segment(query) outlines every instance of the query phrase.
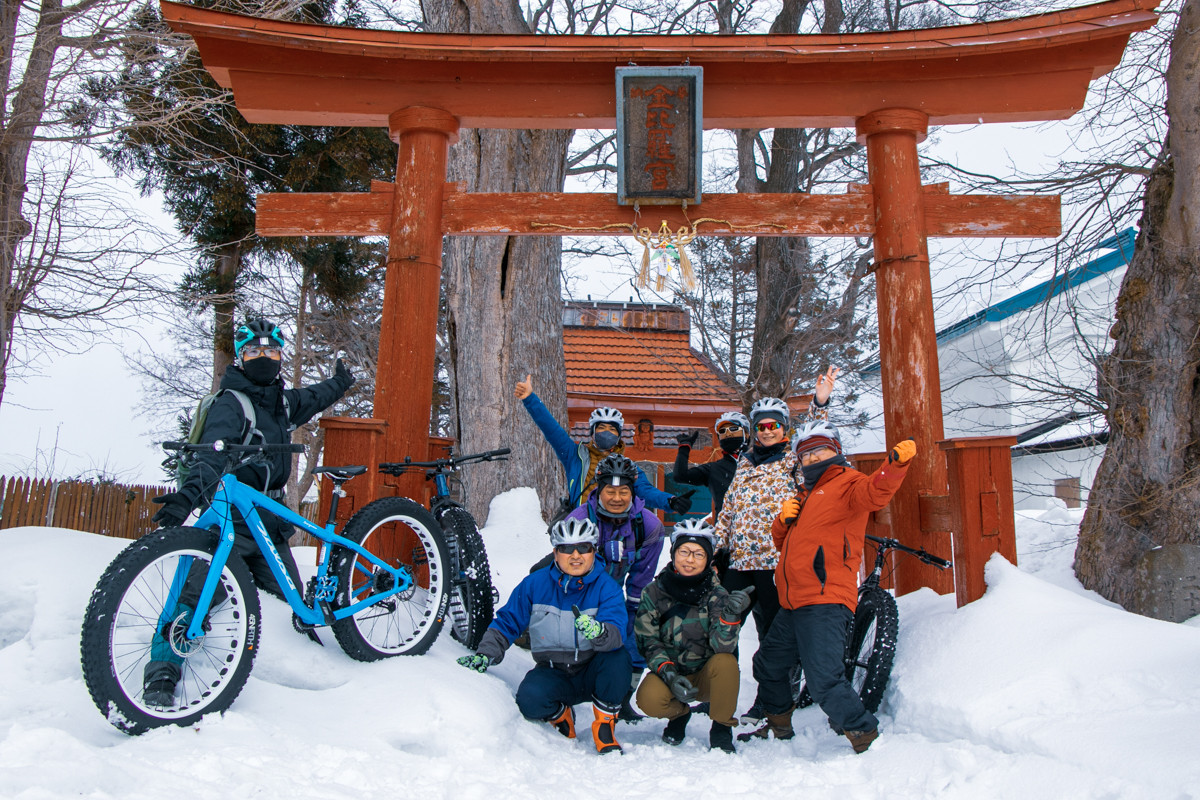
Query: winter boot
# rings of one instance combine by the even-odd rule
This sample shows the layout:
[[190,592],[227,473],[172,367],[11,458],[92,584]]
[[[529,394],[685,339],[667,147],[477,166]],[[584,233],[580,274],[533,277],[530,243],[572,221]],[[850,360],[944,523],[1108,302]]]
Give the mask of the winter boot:
[[181,669],[178,664],[162,661],[150,661],[144,671],[144,683],[142,700],[145,705],[159,708],[172,707],[174,703],[174,696],[176,687],[181,675]]
[[631,698],[626,698],[622,703],[618,716],[619,721],[625,722],[629,724],[637,724],[645,717],[633,708]]
[[595,719],[592,725],[592,732],[595,745],[599,755],[613,752],[624,753],[615,736],[615,726],[618,708],[611,708],[594,701],[594,711]]
[[575,720],[573,709],[570,705],[563,704],[561,709],[547,722],[561,734],[567,738],[572,739],[576,739]]
[[856,754],[860,754],[866,751],[874,740],[879,736],[878,729],[855,731],[846,730],[844,734],[850,742]]
[[713,722],[710,728],[709,741],[710,749],[718,749],[727,753],[736,753],[733,741],[732,727]]
[[765,717],[765,714],[759,701],[756,699],[752,705],[746,712],[742,714],[739,720],[742,725],[758,725],[762,723]]
[[640,682],[642,670],[635,668],[631,678],[631,682],[629,691],[622,703],[618,718],[621,721],[630,724],[636,724],[644,718],[632,705],[632,700]]
[[772,733],[777,740],[788,740],[794,738],[794,731],[792,725],[792,711],[790,710],[784,714],[765,714],[766,723],[754,731],[738,735],[738,741],[747,742],[756,738],[767,739]]
[[663,732],[661,737],[664,742],[670,745],[678,745],[682,743],[685,735],[685,730],[691,715],[691,711],[689,710],[681,716],[669,720]]

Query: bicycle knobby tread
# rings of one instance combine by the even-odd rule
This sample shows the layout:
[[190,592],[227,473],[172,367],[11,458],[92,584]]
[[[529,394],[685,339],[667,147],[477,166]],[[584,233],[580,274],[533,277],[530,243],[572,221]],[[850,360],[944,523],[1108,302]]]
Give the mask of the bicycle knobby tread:
[[[450,596],[449,571],[450,560],[441,529],[431,513],[421,505],[407,498],[391,497],[376,500],[358,510],[347,523],[341,535],[371,551],[371,543],[364,544],[377,527],[395,517],[401,517],[414,521],[424,528],[427,539],[423,544],[431,575],[436,575],[441,595],[435,598],[434,607],[426,607],[420,612],[422,629],[394,647],[384,649],[373,644],[353,616],[334,621],[331,628],[340,646],[352,658],[362,661],[373,661],[398,655],[421,655],[430,648],[440,632],[446,616]],[[355,553],[343,547],[336,548],[332,555],[332,573],[338,578],[338,589],[333,606],[335,610],[354,604],[349,597],[354,571]]]
[[[117,555],[103,573],[91,595],[82,624],[80,657],[86,686],[96,706],[111,724],[127,734],[137,735],[154,728],[169,725],[190,725],[206,714],[223,712],[232,704],[246,683],[257,651],[261,625],[261,617],[257,591],[247,567],[241,559],[231,555],[225,565],[239,586],[244,603],[247,635],[238,649],[240,655],[229,680],[224,682],[218,696],[192,714],[156,715],[145,711],[133,702],[122,688],[111,653],[111,641],[114,621],[125,593],[145,568],[158,559],[178,550],[194,550],[214,554],[219,538],[217,533],[194,528],[175,527],[157,530],[147,534],[129,545]],[[135,684],[140,697],[141,681],[139,673]]]

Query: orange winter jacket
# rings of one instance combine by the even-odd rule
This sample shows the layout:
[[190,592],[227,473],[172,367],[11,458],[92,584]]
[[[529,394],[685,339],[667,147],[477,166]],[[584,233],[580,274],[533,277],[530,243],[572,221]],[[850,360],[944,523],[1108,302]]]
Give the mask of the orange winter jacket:
[[799,516],[792,525],[786,527],[777,516],[771,530],[775,546],[781,552],[774,579],[783,608],[794,609],[811,605],[840,603],[855,611],[857,604],[858,579],[869,512],[884,508],[900,486],[909,466],[886,462],[870,476],[848,467],[835,465],[828,468],[812,490],[801,490],[798,496],[802,506]]

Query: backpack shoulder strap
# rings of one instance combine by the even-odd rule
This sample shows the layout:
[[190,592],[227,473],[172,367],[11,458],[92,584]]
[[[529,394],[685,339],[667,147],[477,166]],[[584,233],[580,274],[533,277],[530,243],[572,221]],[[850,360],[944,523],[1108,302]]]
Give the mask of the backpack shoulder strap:
[[256,433],[261,437],[257,427],[257,416],[252,402],[246,394],[240,391],[232,389],[226,389],[219,393],[227,393],[235,397],[239,402],[246,423],[242,440],[242,444],[248,444]]

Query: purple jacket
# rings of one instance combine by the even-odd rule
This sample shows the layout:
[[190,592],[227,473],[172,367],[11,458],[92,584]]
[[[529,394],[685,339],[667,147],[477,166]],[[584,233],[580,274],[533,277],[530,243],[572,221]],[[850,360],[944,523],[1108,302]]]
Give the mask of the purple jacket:
[[597,557],[603,562],[608,574],[620,585],[624,586],[627,601],[636,605],[640,600],[643,589],[654,579],[663,545],[663,525],[655,514],[647,509],[642,498],[634,494],[628,517],[617,525],[598,513],[598,492],[593,492],[585,504],[569,513],[567,519],[591,519],[600,529],[600,544]]

